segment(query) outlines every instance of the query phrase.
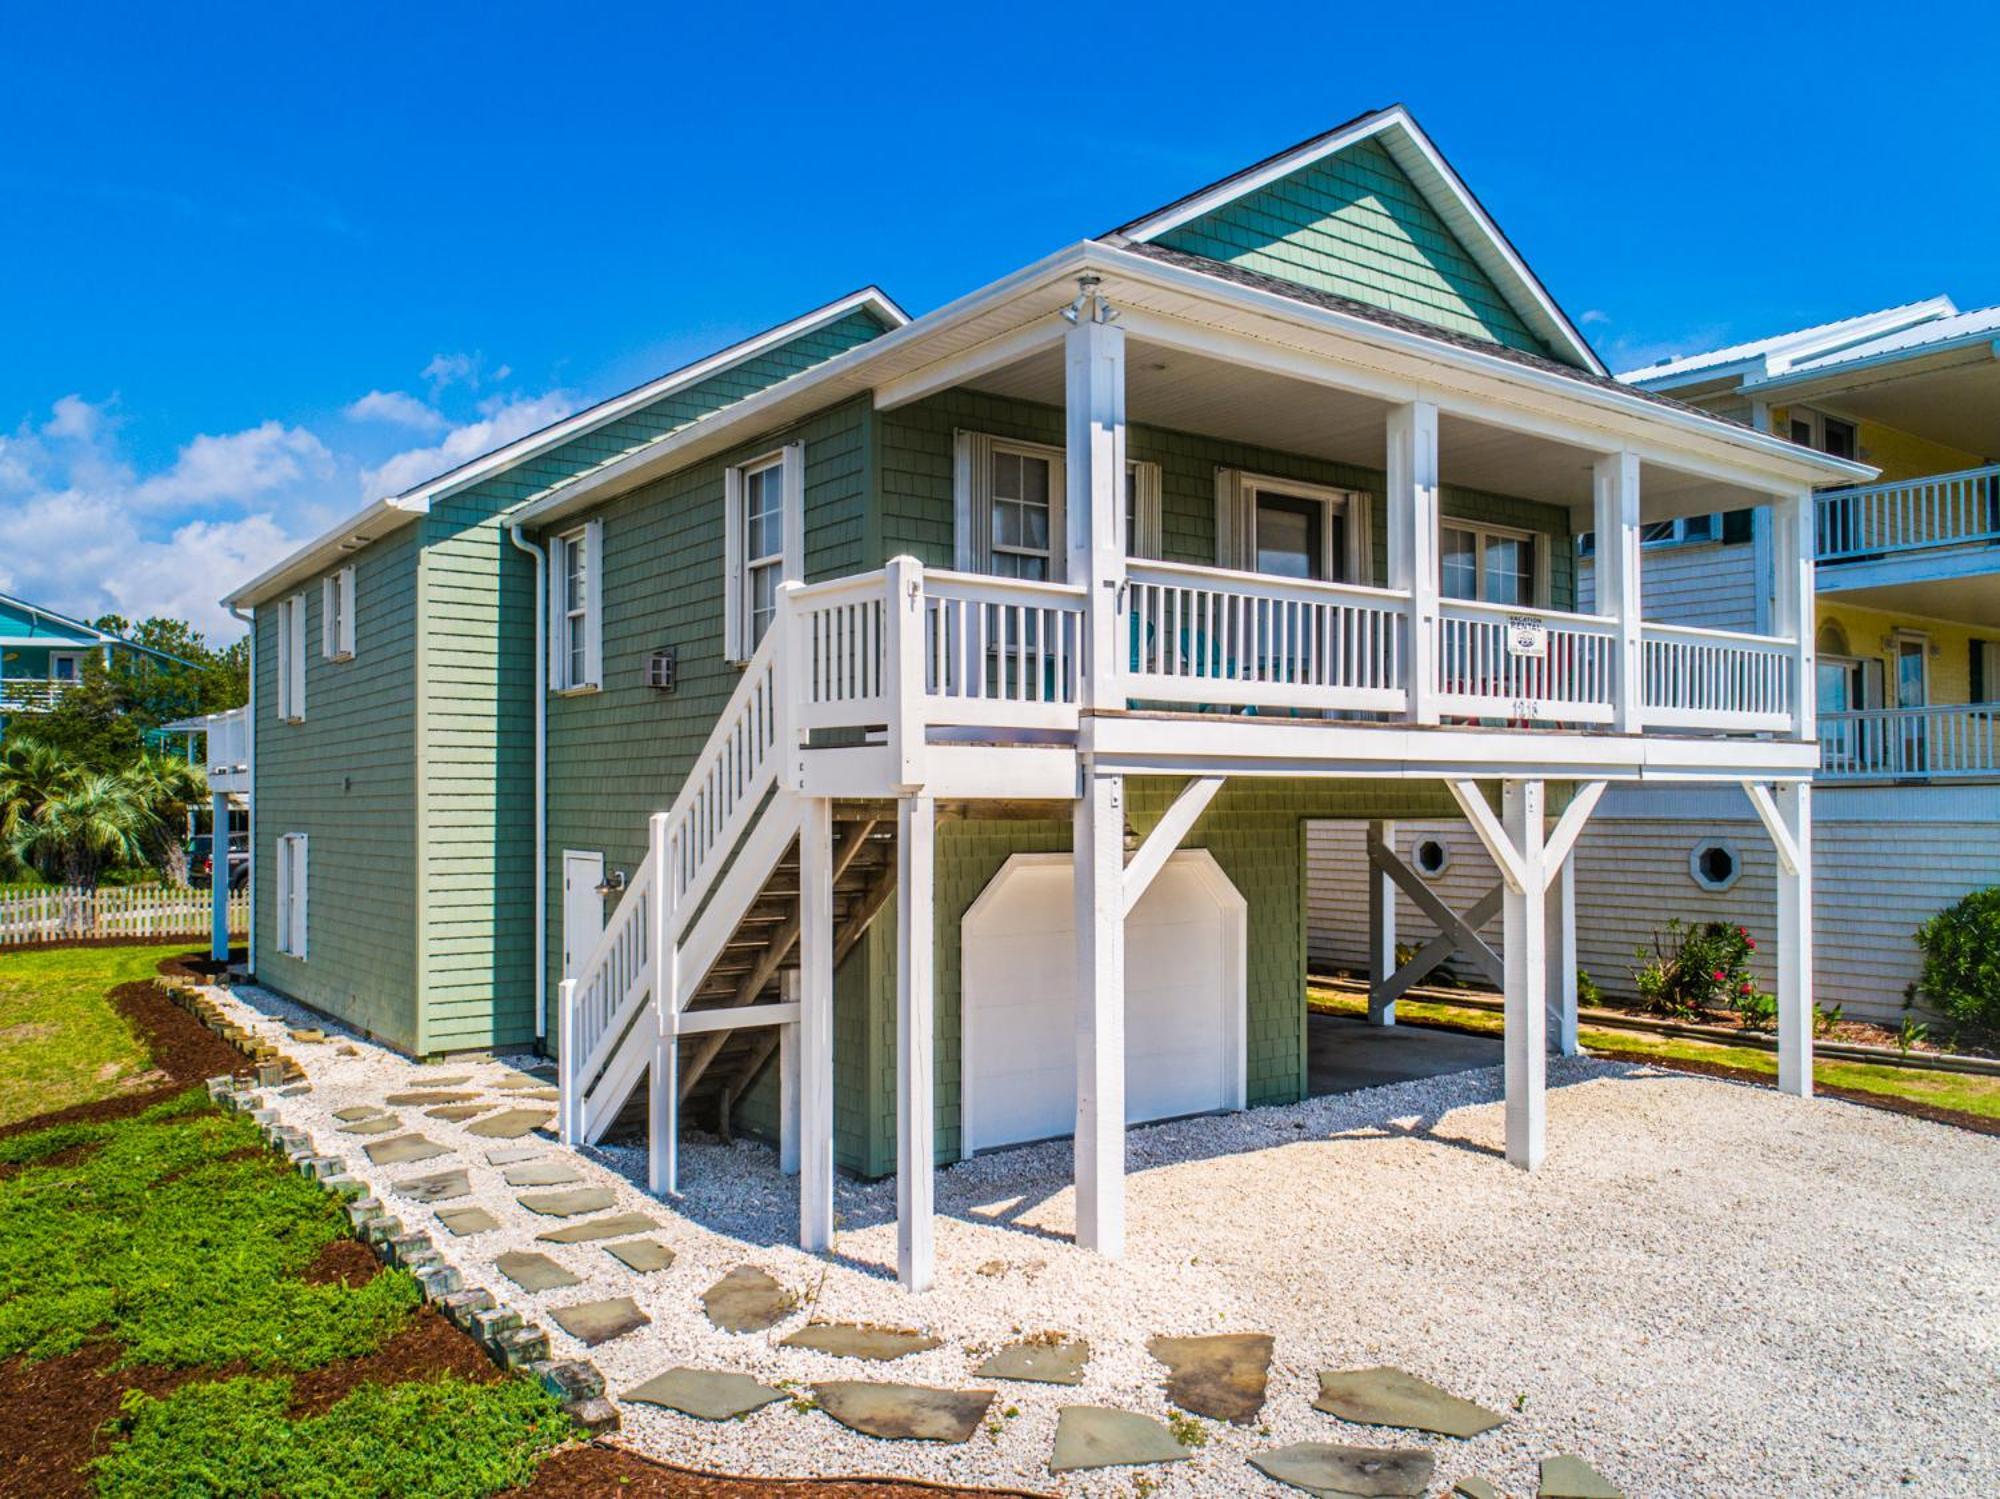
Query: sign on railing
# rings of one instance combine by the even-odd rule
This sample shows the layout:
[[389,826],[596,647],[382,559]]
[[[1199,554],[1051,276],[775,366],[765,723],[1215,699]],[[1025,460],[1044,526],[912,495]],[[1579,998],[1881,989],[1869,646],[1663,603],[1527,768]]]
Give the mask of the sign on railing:
[[1614,716],[1615,629],[1611,621],[1594,616],[1523,610],[1465,600],[1441,602],[1436,660],[1439,707],[1444,714],[1546,722],[1606,722]]
[[1821,562],[1849,561],[1891,553],[2000,541],[2000,464],[1916,479],[1823,491],[1814,497],[1817,555]]
[[1827,780],[1964,778],[2000,775],[2000,705],[1975,704],[1899,709],[1870,709],[1821,714],[1818,720],[1822,778]]
[[[212,932],[213,896],[210,890],[154,885],[122,887],[54,888],[0,893],[0,944],[112,938],[144,939],[207,936]],[[227,897],[228,929],[235,936],[247,935],[249,926],[249,891],[239,888]]]

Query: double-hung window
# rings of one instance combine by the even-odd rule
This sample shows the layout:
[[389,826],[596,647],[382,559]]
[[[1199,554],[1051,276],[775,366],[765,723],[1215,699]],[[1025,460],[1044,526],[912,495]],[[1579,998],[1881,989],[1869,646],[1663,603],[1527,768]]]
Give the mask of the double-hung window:
[[745,662],[754,654],[776,615],[782,583],[802,581],[804,445],[795,443],[754,460],[728,469],[725,476],[726,588],[725,654],[730,661]]
[[602,688],[601,648],[602,570],[602,521],[593,521],[555,538],[550,546],[549,677],[551,690],[562,693]]
[[355,567],[348,565],[322,579],[322,656],[329,661],[351,660],[355,653]]
[[279,952],[303,960],[308,956],[308,838],[304,833],[288,833],[276,840],[276,935]]
[[1440,525],[1440,594],[1447,598],[1481,601],[1521,608],[1535,607],[1546,598],[1545,549],[1540,538],[1531,533],[1494,527],[1447,523]]
[[[955,565],[959,570],[1036,581],[1064,581],[1068,548],[1065,453],[1061,448],[962,431],[957,435],[955,485]],[[1121,547],[1127,556],[1158,557],[1162,550],[1160,469],[1151,462],[1128,461],[1119,527]]]
[[280,721],[297,722],[304,720],[306,703],[305,678],[306,594],[300,593],[280,601],[277,607],[276,712]]

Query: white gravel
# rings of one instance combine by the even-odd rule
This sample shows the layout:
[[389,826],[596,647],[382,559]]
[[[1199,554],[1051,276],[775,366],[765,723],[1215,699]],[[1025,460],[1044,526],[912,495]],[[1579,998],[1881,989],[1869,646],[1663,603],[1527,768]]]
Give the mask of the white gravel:
[[[583,1175],[659,1218],[678,1263],[648,1277],[631,1273],[596,1245],[536,1245],[552,1222],[521,1210],[487,1153],[508,1146],[402,1108],[405,1123],[458,1154],[411,1166],[376,1169],[331,1113],[438,1076],[468,1073],[490,1090],[509,1063],[458,1059],[428,1068],[328,1027],[328,1044],[283,1043],[286,1024],[326,1024],[275,996],[246,986],[235,1003],[304,1065],[313,1090],[271,1103],[380,1193],[407,1225],[429,1231],[451,1264],[547,1328],[559,1356],[591,1357],[616,1394],[675,1364],[737,1370],[770,1382],[856,1376],[965,1387],[982,1352],[1020,1333],[1053,1330],[1086,1336],[1094,1351],[1081,1388],[1001,1384],[993,1429],[958,1447],[873,1441],[784,1403],[718,1427],[643,1405],[621,1404],[624,1443],[675,1462],[770,1475],[892,1474],[1084,1495],[1129,1494],[1142,1471],[1162,1494],[1291,1494],[1246,1466],[1244,1452],[1301,1439],[1434,1447],[1439,1485],[1480,1472],[1514,1495],[1532,1494],[1538,1458],[1573,1450],[1634,1495],[1965,1494],[2000,1489],[2000,1140],[1831,1101],[1798,1102],[1762,1089],[1587,1060],[1552,1065],[1548,1163],[1532,1177],[1504,1166],[1497,1068],[1131,1134],[1127,1258],[1115,1264],[1073,1248],[1069,1149],[1055,1144],[995,1155],[939,1173],[936,1290],[911,1298],[894,1283],[894,1182],[840,1184],[837,1253],[816,1259],[794,1248],[796,1188],[760,1145],[683,1144],[683,1198],[670,1206],[646,1196],[641,1151],[581,1151]],[[1269,1331],[1278,1343],[1262,1430],[1206,1424],[1210,1440],[1184,1465],[1052,1478],[1045,1469],[1060,1405],[1095,1402],[1164,1417],[1160,1367],[1144,1350],[1149,1335]],[[1513,1417],[1471,1443],[1352,1428],[1310,1409],[1318,1369],[1394,1363]],[[705,1321],[699,1292],[741,1262],[760,1265],[801,1296],[799,1312],[768,1334],[727,1336]],[[882,1366],[775,1346],[808,1317],[922,1327],[947,1346]],[[457,1163],[470,1168],[473,1197],[503,1221],[499,1231],[458,1240],[393,1185]],[[639,1332],[586,1351],[553,1325],[548,1307],[630,1293],[654,1320]],[[491,1268],[498,1252],[538,1248],[583,1277],[583,1285],[529,1296]]]

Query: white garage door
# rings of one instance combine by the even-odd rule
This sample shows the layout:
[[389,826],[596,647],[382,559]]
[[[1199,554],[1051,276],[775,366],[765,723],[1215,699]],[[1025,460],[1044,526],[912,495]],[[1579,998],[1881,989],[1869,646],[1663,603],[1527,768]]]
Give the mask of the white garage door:
[[[994,879],[965,917],[962,968],[962,1134],[964,1151],[1070,1135],[1075,1125],[1076,1022],[1073,864],[1069,855],[1015,855]],[[1241,897],[1205,850],[1184,850],[1173,855],[1126,922],[1126,1087],[1128,1123],[1242,1107],[1245,907]]]

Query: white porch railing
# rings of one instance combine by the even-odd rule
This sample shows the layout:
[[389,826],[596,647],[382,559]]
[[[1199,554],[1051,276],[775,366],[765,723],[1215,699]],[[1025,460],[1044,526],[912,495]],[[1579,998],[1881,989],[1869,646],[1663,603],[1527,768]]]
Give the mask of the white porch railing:
[[1616,623],[1601,617],[1451,599],[1440,601],[1436,658],[1439,709],[1446,714],[1557,722],[1609,722],[1615,713]]
[[1843,711],[1818,716],[1822,780],[1977,778],[2000,775],[2000,704],[1975,704]]
[[19,678],[0,680],[0,713],[35,713],[51,711],[71,684],[67,682]]
[[1648,623],[1642,627],[1642,713],[1645,723],[1662,727],[1783,731],[1793,726],[1796,682],[1796,652],[1792,642],[1744,633]]
[[1178,704],[1401,711],[1407,700],[1408,594],[1376,588],[1275,578],[1251,573],[1150,561],[1128,565],[1122,620],[1113,634],[1129,651],[1125,674],[1129,698]]
[[1988,466],[1915,479],[1824,491],[1814,496],[1817,557],[1824,564],[1889,554],[2000,541],[2000,466]]
[[1061,728],[1075,725],[1084,660],[1084,589],[1077,587],[943,571],[922,573],[923,718],[928,724]]

